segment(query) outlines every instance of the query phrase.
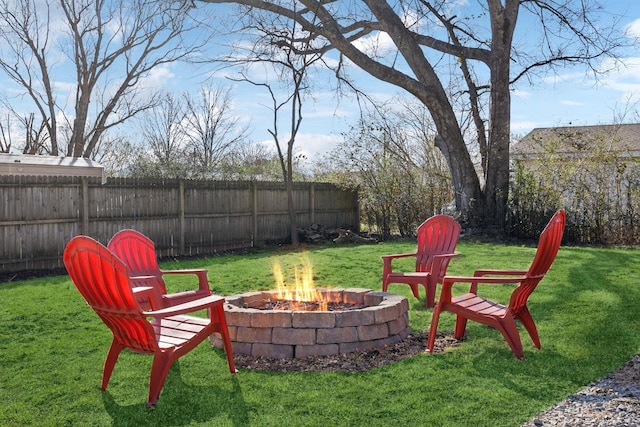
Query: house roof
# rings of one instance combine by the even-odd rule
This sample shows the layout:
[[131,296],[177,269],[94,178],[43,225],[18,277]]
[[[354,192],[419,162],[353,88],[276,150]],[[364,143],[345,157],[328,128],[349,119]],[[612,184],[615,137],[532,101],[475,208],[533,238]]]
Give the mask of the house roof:
[[536,128],[511,147],[512,156],[516,159],[530,157],[541,152],[546,145],[552,142],[557,153],[577,153],[594,144],[601,146],[605,143],[609,150],[617,152],[625,152],[634,157],[640,156],[640,123],[628,124],[599,125],[543,128]]
[[62,157],[38,155],[8,154],[0,153],[0,175],[43,176],[77,176],[98,177],[105,181],[104,173],[104,169],[102,165],[89,159],[84,158]]

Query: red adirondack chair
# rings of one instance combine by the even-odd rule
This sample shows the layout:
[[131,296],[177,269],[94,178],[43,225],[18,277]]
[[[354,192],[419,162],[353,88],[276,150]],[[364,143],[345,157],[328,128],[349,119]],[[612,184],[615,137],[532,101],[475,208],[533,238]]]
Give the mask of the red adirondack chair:
[[[541,348],[540,341],[536,326],[527,306],[527,300],[549,269],[555,259],[561,243],[565,225],[565,212],[558,209],[541,234],[535,256],[528,270],[477,270],[473,277],[447,276],[443,279],[441,295],[439,301],[434,310],[426,351],[433,352],[440,312],[447,311],[457,314],[454,336],[457,340],[465,335],[467,320],[475,321],[495,328],[499,330],[517,358],[524,358],[523,348],[515,320],[519,320],[523,324],[536,348]],[[517,284],[506,306],[479,296],[478,284]],[[458,296],[452,296],[452,285],[462,282],[471,283],[469,293]]]
[[[110,329],[114,336],[104,364],[101,388],[106,389],[116,362],[122,350],[128,348],[136,352],[153,354],[147,408],[156,405],[167,375],[174,362],[197,346],[215,332],[221,334],[230,372],[236,373],[232,348],[223,307],[224,298],[217,296],[208,296],[170,307],[154,306],[151,311],[144,311],[136,300],[130,281],[130,274],[125,264],[104,246],[95,240],[85,236],[77,236],[68,243],[63,254],[63,261],[70,276],[79,291],[87,302]],[[208,309],[209,318],[191,316],[185,314]],[[161,303],[159,294],[157,298],[151,300],[153,305]],[[149,288],[149,292],[153,292],[155,288]]]
[[[201,269],[161,270],[158,265],[154,242],[143,234],[135,230],[125,229],[116,233],[106,246],[127,265],[131,273],[133,287],[153,287],[157,289],[165,306],[172,306],[210,295],[210,290],[207,275],[207,270]],[[171,294],[167,294],[166,286],[163,275],[188,274],[196,275],[198,279],[198,289],[179,292]],[[140,303],[144,303],[153,293],[149,295],[142,292],[137,292]]]
[[[454,251],[460,237],[461,228],[458,222],[450,216],[444,215],[435,215],[422,223],[417,230],[417,247],[416,252],[412,253],[387,255],[383,256],[382,291],[386,292],[389,284],[403,283],[409,285],[415,298],[419,298],[418,284],[424,286],[426,293],[425,305],[429,308],[434,306],[435,296],[437,283],[441,283],[451,259],[458,256]],[[401,272],[393,271],[392,260],[407,257],[415,257],[415,272]]]

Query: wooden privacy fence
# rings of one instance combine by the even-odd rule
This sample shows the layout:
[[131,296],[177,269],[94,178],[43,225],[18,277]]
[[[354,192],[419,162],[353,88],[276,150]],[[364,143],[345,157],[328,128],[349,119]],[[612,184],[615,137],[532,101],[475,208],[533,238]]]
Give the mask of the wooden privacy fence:
[[[282,183],[266,182],[246,182],[110,179],[104,184],[95,178],[63,177],[0,176],[0,273],[62,268],[61,256],[67,241],[79,234],[89,235],[105,245],[114,233],[123,228],[135,228],[148,236],[155,242],[159,257],[174,257],[211,254],[232,249],[262,246],[270,242],[287,240],[290,236],[286,192]],[[359,219],[357,194],[326,183],[295,183],[293,191],[294,204],[298,226],[305,227],[315,223],[328,228],[341,227],[358,231]]]

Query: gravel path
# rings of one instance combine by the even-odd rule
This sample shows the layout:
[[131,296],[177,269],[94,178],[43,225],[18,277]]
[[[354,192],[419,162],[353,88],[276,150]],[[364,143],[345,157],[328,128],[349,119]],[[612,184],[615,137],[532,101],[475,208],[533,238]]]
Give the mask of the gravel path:
[[640,355],[638,355],[618,370],[593,383],[526,423],[521,427],[559,426],[570,427],[596,426],[601,427],[640,427]]

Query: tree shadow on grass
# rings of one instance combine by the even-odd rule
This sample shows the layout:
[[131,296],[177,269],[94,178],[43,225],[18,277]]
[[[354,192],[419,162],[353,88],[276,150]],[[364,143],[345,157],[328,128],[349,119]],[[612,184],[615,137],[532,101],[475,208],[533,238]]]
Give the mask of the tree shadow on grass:
[[[172,426],[187,425],[193,422],[205,422],[210,421],[214,423],[217,418],[221,423],[237,426],[246,426],[250,424],[249,414],[237,376],[226,372],[222,373],[216,372],[211,373],[211,385],[205,386],[194,386],[183,381],[180,373],[179,360],[173,366],[167,378],[159,400],[154,408],[146,409],[147,394],[141,396],[139,402],[129,405],[122,405],[118,404],[108,389],[102,392],[102,398],[105,409],[113,421],[112,425],[116,427],[149,425],[158,426]],[[231,390],[217,386],[214,381],[221,375],[231,375],[231,379],[225,379],[220,382],[230,382],[233,386]]]

